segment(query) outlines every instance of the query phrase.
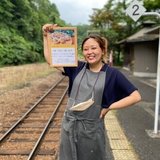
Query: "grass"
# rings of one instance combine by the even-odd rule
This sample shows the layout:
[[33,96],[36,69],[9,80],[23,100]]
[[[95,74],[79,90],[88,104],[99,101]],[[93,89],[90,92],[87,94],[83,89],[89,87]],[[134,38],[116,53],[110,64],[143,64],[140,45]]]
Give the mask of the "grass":
[[9,90],[15,88],[21,88],[29,85],[29,82],[33,80],[38,78],[42,78],[54,72],[54,69],[50,67],[45,63],[39,63],[37,64],[29,64],[25,65],[17,66],[6,67],[0,68],[0,91]]

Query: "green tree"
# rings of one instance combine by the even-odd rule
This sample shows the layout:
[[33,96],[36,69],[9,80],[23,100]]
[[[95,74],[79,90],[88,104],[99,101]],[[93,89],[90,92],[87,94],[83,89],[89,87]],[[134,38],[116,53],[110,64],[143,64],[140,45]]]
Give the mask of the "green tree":
[[14,16],[12,12],[14,7],[13,3],[9,0],[1,0],[0,11],[0,27],[6,27],[11,26],[11,22],[13,17]]
[[78,39],[78,51],[80,58],[82,54],[81,46],[82,42],[87,35],[87,31],[91,29],[91,26],[89,25],[79,25],[77,26],[78,34],[77,32],[78,36],[77,35]]
[[160,12],[160,1],[158,0],[144,0],[144,5],[148,12],[149,11],[153,11]]
[[7,65],[16,64],[16,65],[26,63],[31,63],[37,61],[39,61],[43,56],[42,51],[43,53],[42,32],[42,26],[46,23],[56,23],[60,26],[65,26],[65,22],[64,21],[60,19],[60,15],[58,10],[55,4],[50,2],[49,0],[1,0],[0,11],[0,63],[3,64]]
[[109,0],[104,6],[102,9],[94,9],[93,15],[90,16],[90,20],[93,27],[95,27],[101,31],[101,34],[105,36],[109,40],[110,44],[110,49],[116,51],[118,51],[118,53],[116,53],[118,58],[117,62],[121,61],[120,60],[119,58],[120,56],[119,47],[117,44],[117,42],[134,33],[138,26],[137,23],[136,23],[127,16],[126,17],[125,11],[128,5],[129,5],[128,1],[125,0],[117,2],[118,1],[113,0]]

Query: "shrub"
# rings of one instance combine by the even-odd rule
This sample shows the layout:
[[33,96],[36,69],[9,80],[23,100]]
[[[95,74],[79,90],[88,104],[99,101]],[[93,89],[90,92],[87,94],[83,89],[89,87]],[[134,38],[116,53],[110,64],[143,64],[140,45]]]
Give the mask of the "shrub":
[[17,65],[22,64],[35,62],[40,60],[40,54],[36,53],[37,52],[32,51],[32,43],[31,43],[27,41],[21,36],[18,35],[14,32],[12,32],[6,29],[0,29],[0,64],[3,65]]

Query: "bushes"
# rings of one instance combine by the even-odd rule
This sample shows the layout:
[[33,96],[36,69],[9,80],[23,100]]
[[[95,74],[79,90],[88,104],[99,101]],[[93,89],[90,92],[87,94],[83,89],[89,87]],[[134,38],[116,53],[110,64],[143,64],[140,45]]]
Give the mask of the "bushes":
[[64,21],[60,19],[60,15],[58,10],[55,4],[50,2],[50,0],[1,0],[0,3],[0,59],[0,65],[17,65],[27,63],[31,63],[36,62],[43,59],[42,52],[43,52],[42,33],[42,26],[47,23],[55,23],[59,25],[60,26],[64,26],[65,22]]
[[33,47],[31,43],[27,41],[21,36],[20,36],[13,31],[11,31],[7,29],[0,29],[0,65],[17,65],[22,64],[35,62],[40,60],[40,54],[37,53],[32,50]]

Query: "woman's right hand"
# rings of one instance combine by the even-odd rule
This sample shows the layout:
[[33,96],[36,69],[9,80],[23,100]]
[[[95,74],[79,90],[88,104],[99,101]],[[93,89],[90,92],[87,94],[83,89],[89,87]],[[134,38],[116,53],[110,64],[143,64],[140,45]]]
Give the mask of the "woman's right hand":
[[108,113],[110,109],[108,108],[102,108],[100,115],[100,119],[104,118],[107,113]]

